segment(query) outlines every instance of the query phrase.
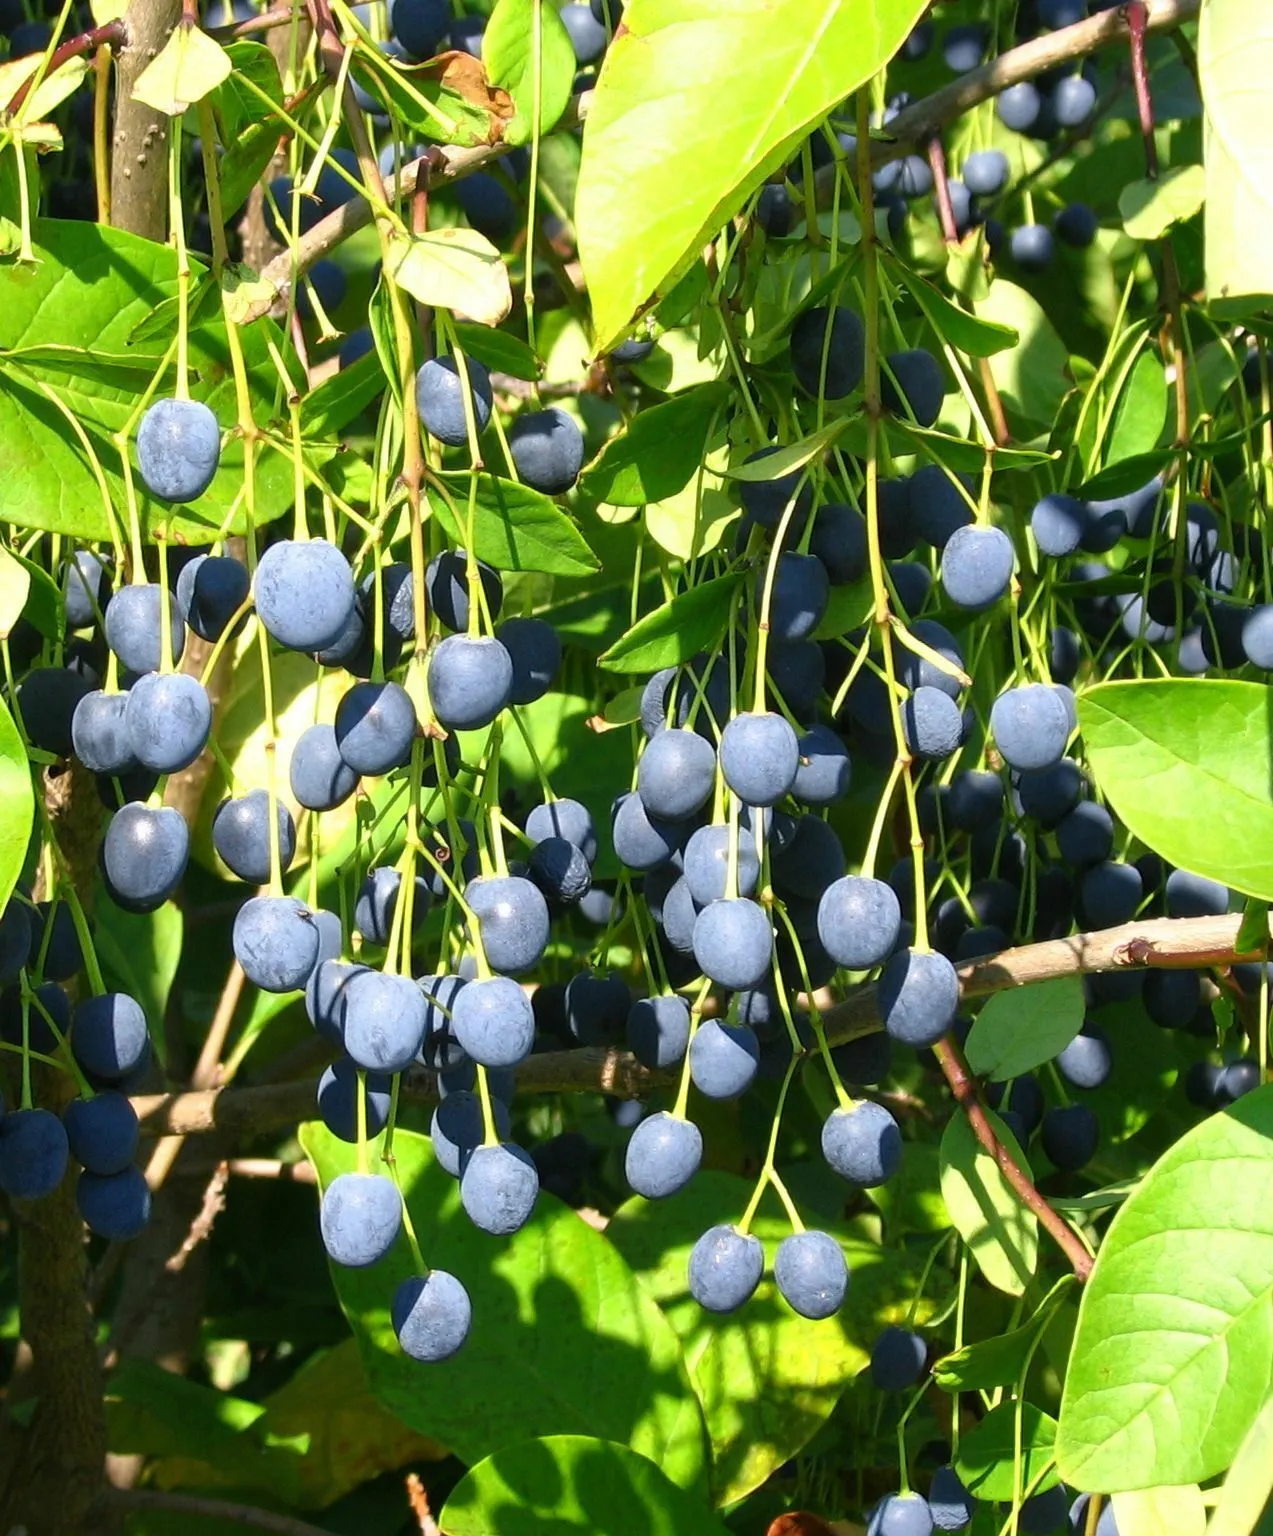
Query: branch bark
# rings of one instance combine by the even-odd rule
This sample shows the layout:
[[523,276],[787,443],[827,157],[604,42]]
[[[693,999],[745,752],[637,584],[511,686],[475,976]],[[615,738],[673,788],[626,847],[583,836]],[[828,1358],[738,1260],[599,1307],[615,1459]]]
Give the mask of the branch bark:
[[167,150],[169,119],[133,98],[133,89],[141,73],[162,48],[180,16],[180,0],[133,0],[124,18],[126,41],[117,56],[114,133],[112,143],[111,186],[112,223],[117,227],[162,243],[167,233]]
[[[1243,917],[1236,915],[1190,919],[1154,919],[1012,949],[958,967],[962,999],[971,1000],[1059,976],[1130,969],[1207,967],[1257,960],[1262,956],[1234,948]],[[270,1133],[314,1116],[315,1081],[308,1080],[248,1088],[137,1096],[133,1100],[145,1135],[196,1135],[217,1131],[235,1138]],[[520,1093],[601,1092],[622,1098],[638,1098],[676,1081],[676,1071],[650,1071],[630,1053],[616,1048],[581,1048],[532,1056],[516,1073]],[[828,1041],[835,1046],[881,1028],[874,985],[859,987],[822,1015]],[[423,1104],[437,1102],[434,1074],[416,1069],[404,1078],[403,1095],[408,1101]]]
[[215,1498],[156,1490],[117,1489],[111,1491],[110,1502],[123,1511],[144,1511],[167,1512],[217,1520],[223,1524],[235,1524],[255,1530],[273,1533],[277,1536],[330,1536],[325,1530],[297,1518],[242,1504]]

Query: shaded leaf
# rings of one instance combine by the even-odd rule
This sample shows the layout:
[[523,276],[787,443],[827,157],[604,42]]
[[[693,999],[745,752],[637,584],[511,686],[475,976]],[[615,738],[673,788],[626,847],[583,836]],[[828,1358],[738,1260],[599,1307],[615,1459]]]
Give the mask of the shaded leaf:
[[[940,1151],[942,1195],[955,1227],[963,1237],[984,1277],[993,1287],[1012,1295],[1022,1295],[1037,1266],[1037,1220],[1012,1190],[994,1158],[979,1145],[963,1112],[955,1111],[943,1134]],[[997,1136],[1013,1150],[1020,1165],[1029,1169],[1012,1135],[993,1114],[990,1119]]]
[[584,472],[579,483],[584,493],[596,501],[618,506],[640,506],[669,498],[689,484],[703,460],[713,423],[719,418],[729,392],[726,384],[714,383],[699,386],[636,415],[624,431],[609,439],[594,462]]
[[948,1392],[987,1390],[1016,1383],[1024,1370],[1032,1347],[1041,1332],[1052,1320],[1061,1301],[1075,1283],[1073,1275],[1067,1275],[1055,1284],[1026,1323],[1003,1334],[970,1344],[937,1360],[932,1368],[933,1379],[939,1387]]
[[1205,179],[1202,165],[1169,167],[1156,179],[1142,178],[1126,185],[1119,194],[1118,205],[1126,233],[1134,239],[1153,240],[1161,238],[1174,224],[1191,217],[1202,207],[1205,195]]
[[1033,983],[995,994],[986,1001],[973,1024],[965,1045],[969,1064],[976,1073],[999,1083],[1015,1078],[1052,1059],[1077,1036],[1084,1019],[1084,995],[1082,979],[1076,974]]
[[[1031,1403],[1012,1400],[1000,1403],[961,1439],[955,1466],[966,1488],[979,1499],[1009,1501],[1031,1486],[1036,1493],[1045,1491],[1060,1481],[1055,1469],[1043,1470],[1051,1460],[1057,1431],[1056,1421]],[[1016,1456],[1018,1407],[1020,1411],[1020,1458]]]
[[34,817],[34,794],[26,750],[6,703],[0,699],[0,909],[11,896],[25,861]]
[[542,376],[543,367],[527,344],[508,332],[464,322],[456,322],[454,326],[461,351],[467,356],[474,357],[492,371],[499,371],[522,380],[536,380]]
[[679,594],[634,625],[599,658],[598,665],[608,670],[638,673],[653,672],[664,666],[676,665],[688,660],[701,650],[711,648],[724,633],[728,623],[733,597],[742,580],[738,574],[710,580]]

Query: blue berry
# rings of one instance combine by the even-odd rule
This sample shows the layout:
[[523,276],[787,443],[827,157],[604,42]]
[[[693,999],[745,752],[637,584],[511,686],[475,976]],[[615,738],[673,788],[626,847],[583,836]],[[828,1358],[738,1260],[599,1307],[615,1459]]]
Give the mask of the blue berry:
[[86,1171],[79,1176],[76,1187],[76,1202],[80,1215],[93,1233],[113,1242],[128,1241],[140,1234],[150,1220],[151,1194],[143,1174],[135,1167],[129,1166],[109,1175]]
[[872,1349],[870,1367],[873,1384],[882,1391],[901,1392],[914,1385],[923,1373],[927,1356],[927,1345],[922,1336],[910,1330],[890,1325],[878,1336]]
[[963,162],[961,174],[964,182],[974,196],[993,197],[1005,187],[1009,178],[1010,169],[1007,158],[1001,150],[989,149],[972,152]]
[[741,899],[714,901],[702,910],[695,923],[693,935],[694,956],[704,974],[719,985],[736,990],[756,985],[768,972],[772,958],[773,936],[771,921],[764,908],[751,900]]
[[911,1492],[886,1495],[875,1508],[868,1522],[867,1536],[931,1536],[934,1526],[933,1518],[927,1502],[921,1495]]
[[591,865],[596,860],[598,849],[596,829],[591,812],[579,801],[567,798],[549,800],[534,807],[527,816],[525,831],[532,844],[548,838],[563,838],[577,846]]
[[138,766],[126,720],[126,713],[129,697],[128,693],[110,693],[94,690],[84,694],[76,706],[71,721],[71,743],[76,756],[84,766],[94,773],[116,775],[130,772]]
[[592,884],[592,869],[579,848],[564,838],[547,838],[536,844],[529,855],[527,873],[549,901],[565,905],[575,905],[588,893]]
[[[348,1056],[342,1055],[325,1069],[319,1080],[316,1098],[318,1113],[329,1131],[343,1141],[353,1144],[358,1140],[357,1096],[359,1089],[359,1074],[357,1066]],[[391,1079],[385,1075],[370,1073],[363,1076],[366,1133],[369,1139],[377,1136],[387,1123],[391,1100]]]
[[774,1278],[781,1295],[796,1312],[807,1318],[818,1320],[833,1316],[842,1304],[848,1284],[848,1271],[840,1245],[827,1233],[815,1229],[789,1235],[779,1244],[774,1263]]
[[673,994],[640,999],[631,1006],[626,1025],[627,1044],[640,1063],[653,1071],[673,1066],[683,1059],[689,1041],[690,1017],[688,1005],[682,997]]
[[[815,555],[786,552],[779,556],[771,589],[768,621],[772,637],[785,642],[798,641],[812,635],[825,614],[829,599],[829,580],[826,568]],[[757,615],[762,612],[768,572],[763,568],[756,572],[754,595]]]
[[942,1532],[959,1532],[970,1524],[975,1510],[975,1503],[952,1466],[947,1465],[939,1468],[933,1475],[927,1498],[934,1528]]
[[973,494],[972,479],[965,474],[950,475],[938,464],[922,466],[908,481],[907,514],[910,527],[915,537],[941,551],[956,530],[971,523],[973,519],[973,506],[968,498]]
[[431,702],[438,721],[449,730],[476,730],[490,724],[510,700],[514,681],[512,658],[506,648],[495,638],[456,634],[444,638],[431,652],[428,668],[428,684]]
[[937,953],[903,950],[894,955],[881,975],[878,991],[880,1014],[886,1030],[896,1041],[918,1048],[935,1045],[953,1024],[959,1001],[959,984],[953,965],[946,957]]
[[471,1323],[471,1304],[465,1286],[449,1272],[433,1268],[425,1277],[413,1276],[400,1283],[393,1296],[390,1310],[392,1325],[403,1352],[412,1359],[424,1363],[436,1363],[451,1358],[467,1339]]
[[560,495],[571,489],[577,480],[584,458],[584,436],[574,419],[557,405],[519,417],[508,433],[509,451],[519,479],[533,489],[550,496]]
[[999,695],[991,708],[990,729],[1000,753],[1009,766],[1021,771],[1049,767],[1062,757],[1071,732],[1070,718],[1065,703],[1051,686],[1032,684],[1011,689]]
[[107,605],[111,589],[110,573],[103,557],[90,550],[78,550],[63,568],[62,582],[67,628],[72,630],[83,629],[94,625]]
[[617,975],[582,971],[572,977],[565,989],[563,1003],[566,1028],[570,1037],[584,1045],[602,1045],[614,1043],[622,1037],[631,1003],[631,993],[626,983]]
[[689,1046],[689,1064],[693,1083],[707,1098],[721,1100],[737,1098],[750,1086],[755,1077],[759,1058],[759,1046],[754,1032],[746,1025],[729,1025],[716,1020],[706,1020],[700,1025]]
[[1062,859],[1075,868],[1084,868],[1107,860],[1112,850],[1115,829],[1112,817],[1105,807],[1095,802],[1083,802],[1076,806],[1055,827],[1058,850]]
[[1030,81],[1024,81],[1007,88],[998,95],[996,109],[1001,120],[1009,128],[1020,133],[1027,133],[1038,121],[1043,104],[1038,89]]
[[459,994],[453,1004],[451,1025],[458,1044],[475,1063],[494,1068],[518,1066],[530,1053],[534,1045],[535,1025],[530,1000],[520,985],[509,977],[498,976],[471,981]]
[[387,1255],[396,1242],[402,1219],[402,1203],[396,1184],[387,1176],[358,1173],[346,1173],[337,1176],[323,1193],[320,1208],[320,1230],[325,1250],[333,1263],[352,1268],[369,1267]]
[[976,68],[982,63],[990,37],[989,30],[985,23],[979,21],[951,26],[942,38],[942,53],[945,64],[953,73],[964,74]]
[[703,1309],[716,1313],[730,1313],[743,1305],[754,1293],[763,1273],[764,1253],[762,1245],[754,1235],[741,1233],[734,1225],[720,1224],[709,1229],[698,1238],[691,1251],[688,1269],[688,1282],[690,1293]]
[[594,16],[589,5],[579,0],[572,0],[562,7],[560,14],[575,53],[577,63],[585,65],[596,61],[604,51],[608,41],[606,26]]
[[161,774],[175,773],[190,765],[204,750],[212,724],[212,707],[208,694],[198,679],[185,673],[152,672],[138,679],[127,695],[125,718],[135,757],[141,765]]
[[1096,1089],[1105,1083],[1112,1069],[1112,1053],[1109,1038],[1098,1025],[1086,1022],[1082,1030],[1055,1058],[1058,1070],[1068,1083],[1079,1089]]
[[[1074,1501],[1069,1510],[1067,1530],[1070,1536],[1087,1536],[1089,1506],[1093,1495],[1084,1492]],[[1112,1501],[1106,1498],[1097,1519],[1094,1536],[1119,1536],[1119,1530]]]
[[[401,872],[390,866],[381,866],[368,872],[361,885],[354,907],[354,926],[365,941],[381,946],[387,945],[391,938],[396,907],[402,884]],[[412,901],[412,926],[417,928],[427,914],[430,898],[428,883],[420,874],[414,877]]]
[[[108,645],[126,669],[139,673],[158,671],[164,663],[161,628],[162,589],[156,584],[136,583],[119,589],[110,600],[105,611],[105,635]],[[170,639],[169,664],[175,664],[180,658],[185,644],[185,627],[175,600],[170,594],[168,599],[170,616]]]
[[[218,855],[238,878],[252,884],[266,884],[270,878],[269,795],[265,789],[256,789],[239,798],[223,800],[214,815],[212,825],[212,841]],[[289,868],[295,853],[296,829],[290,812],[282,801],[278,799],[276,806],[281,873]]]
[[947,542],[942,554],[941,581],[947,596],[958,608],[976,612],[989,607],[1007,592],[1012,575],[1015,557],[1011,540],[1002,529],[970,525],[957,529]]
[[700,809],[711,794],[715,782],[716,755],[710,743],[694,731],[677,729],[662,731],[649,742],[639,761],[637,773],[637,792],[649,816],[671,821],[684,820]]
[[702,1154],[702,1137],[696,1125],[661,1110],[641,1121],[630,1138],[625,1155],[625,1175],[632,1190],[648,1199],[659,1199],[673,1195],[687,1184],[700,1165]]
[[1033,1495],[1023,1501],[1019,1514],[1019,1529],[1026,1536],[1050,1536],[1060,1530],[1066,1519],[1069,1491],[1062,1485],[1058,1484],[1047,1491]]
[[924,686],[916,689],[906,700],[902,710],[903,728],[908,747],[915,757],[935,761],[948,758],[958,751],[962,742],[963,716],[958,704],[945,692],[935,687]]
[[771,836],[771,860],[774,879],[783,892],[810,901],[819,900],[824,890],[845,873],[845,855],[835,830],[829,823],[816,816],[806,815],[799,817],[789,841],[776,846]]
[[102,847],[102,866],[112,897],[131,910],[148,911],[160,905],[175,891],[185,871],[189,849],[189,830],[179,811],[172,807],[150,807],[132,802],[122,807],[110,821]]
[[[851,393],[861,380],[865,366],[865,329],[859,316],[847,308],[837,307],[830,314],[826,308],[809,309],[800,314],[792,328],[790,344],[792,368],[798,384],[811,396],[837,400]],[[823,372],[823,351],[826,351],[825,376]]]
[[895,1120],[886,1108],[869,1100],[862,1100],[849,1108],[833,1110],[824,1123],[821,1134],[821,1148],[828,1165],[850,1183],[859,1188],[876,1188],[891,1179],[900,1166],[902,1155],[901,1135]]
[[881,400],[886,408],[902,415],[909,415],[922,427],[933,427],[940,416],[945,390],[945,380],[938,359],[925,348],[916,348],[889,354],[885,360],[886,367],[881,377]]
[[[453,1178],[460,1178],[471,1155],[484,1141],[484,1129],[482,1108],[479,1096],[470,1090],[458,1090],[448,1094],[436,1108],[431,1121],[430,1134],[434,1152],[441,1167]],[[492,1105],[497,1135],[506,1137],[510,1128],[507,1105],[496,1097]]]
[[63,1121],[71,1154],[85,1170],[102,1176],[121,1172],[132,1163],[139,1143],[139,1121],[130,1101],[122,1092],[106,1090],[86,1099],[74,1099],[63,1112]]
[[1084,874],[1080,888],[1080,901],[1085,922],[1092,928],[1114,927],[1132,919],[1144,895],[1141,874],[1134,865],[1108,860],[1088,869]]
[[[426,571],[425,586],[429,606],[446,628],[457,633],[467,632],[470,620],[470,594],[467,556],[464,550],[443,551],[430,561]],[[475,563],[478,583],[483,591],[481,600],[492,623],[498,620],[502,609],[503,583],[498,571],[485,562],[478,559]]]
[[[467,445],[468,437],[463,385],[455,358],[448,355],[426,361],[418,371],[416,379],[416,402],[422,424],[426,431],[448,446],[459,447]],[[489,376],[485,367],[473,357],[465,357],[468,380],[468,393],[476,432],[480,435],[489,422],[493,399]]]
[[182,503],[194,501],[207,490],[217,471],[220,452],[220,431],[215,415],[204,403],[195,400],[164,399],[153,402],[144,412],[138,428],[136,445],[139,471],[149,491],[161,500]]
[[303,653],[316,653],[335,643],[346,629],[356,598],[353,574],[342,551],[322,538],[302,541],[278,541],[265,550],[258,563],[252,588],[258,617],[270,636],[283,646]]
[[798,764],[791,790],[793,797],[803,805],[817,807],[829,805],[843,798],[850,788],[851,766],[847,749],[842,739],[826,725],[818,723],[797,740]]
[[359,776],[341,757],[334,727],[323,722],[308,727],[297,740],[293,750],[289,770],[289,781],[292,792],[299,804],[310,810],[323,811],[331,810],[345,801],[358,786]]
[[1016,787],[1022,813],[1050,831],[1078,805],[1087,786],[1082,770],[1071,760],[1064,758],[1049,767],[1022,773]]
[[1230,910],[1230,890],[1221,883],[1177,868],[1167,876],[1165,887],[1165,899],[1168,916],[1175,918],[1183,918],[1222,915]]
[[1036,505],[1031,514],[1031,528],[1041,553],[1054,558],[1060,558],[1074,553],[1080,546],[1091,520],[1091,510],[1086,502],[1060,492],[1046,494]]
[[[689,894],[696,906],[703,907],[726,896],[731,831],[729,825],[714,825],[697,829],[687,842],[684,852],[684,880]],[[760,875],[760,862],[753,836],[740,826],[737,833],[736,879],[738,896],[747,897],[755,895]]]
[[53,1192],[59,1185],[65,1173],[68,1159],[68,1141],[63,1122],[48,1110],[34,1108],[16,1110],[0,1118],[0,1187],[11,1197],[29,1200],[39,1199]]
[[836,880],[820,895],[818,911],[818,935],[824,947],[837,964],[851,970],[867,970],[883,962],[896,947],[901,925],[901,910],[896,894],[887,883],[864,876],[847,876]]
[[1052,93],[1051,102],[1057,123],[1062,127],[1078,127],[1090,118],[1095,108],[1097,97],[1095,86],[1083,74],[1066,75],[1058,82]]
[[[782,715],[746,713],[735,716],[726,726],[720,741],[720,765],[727,785],[745,804],[753,806],[772,806],[792,788],[799,766],[799,745],[795,731]],[[654,741],[652,747],[672,733],[667,733]]]
[[359,970],[350,980],[344,992],[343,1017],[343,1041],[347,1054],[357,1066],[367,1071],[390,1075],[407,1070],[423,1046],[426,1026],[426,1005],[419,988],[410,977],[393,975],[367,968]]
[[175,592],[177,605],[188,626],[205,641],[214,642],[220,638],[232,618],[247,599],[250,591],[250,576],[242,562],[231,557],[202,554],[186,564],[178,575]]
[[416,713],[410,697],[401,685],[393,682],[376,683],[368,681],[354,684],[342,697],[337,707],[334,729],[336,742],[343,761],[356,772],[363,775],[381,775],[404,763],[409,756],[417,728]]
[[232,940],[235,956],[250,981],[264,990],[280,993],[304,987],[318,960],[319,934],[310,912],[301,902],[291,897],[258,896],[250,899],[239,909],[234,922]]
[[20,971],[31,960],[33,932],[30,908],[20,899],[12,896],[0,914],[0,986],[7,986],[16,980]]
[[1012,229],[1009,238],[1009,250],[1013,259],[1024,271],[1037,273],[1046,270],[1052,260],[1054,248],[1052,232],[1046,225],[1028,224]]
[[452,12],[449,0],[394,0],[389,9],[389,22],[393,35],[411,57],[416,60],[428,60],[438,53],[452,23]]
[[124,993],[108,993],[85,999],[75,1009],[70,1038],[73,1052],[78,1063],[86,1072],[102,1080],[114,1081],[127,1077],[144,1059],[148,1044],[147,1021],[143,1010],[136,1000]]
[[461,1203],[475,1226],[495,1236],[511,1235],[523,1227],[533,1212],[539,1194],[539,1178],[533,1159],[520,1147],[510,1141],[476,1147],[468,1158],[460,1178]]
[[[812,489],[805,471],[800,469],[765,480],[742,480],[738,481],[739,495],[743,509],[752,522],[768,530],[776,529],[793,498],[795,502],[789,527],[802,525],[812,506]],[[762,461],[781,451],[777,445],[769,445],[749,454],[744,461],[748,466]]]
[[1085,203],[1075,202],[1067,205],[1058,212],[1053,221],[1053,229],[1058,238],[1071,247],[1081,249],[1091,245],[1099,229],[1099,220],[1095,212]]
[[560,668],[562,656],[561,642],[555,630],[544,620],[528,617],[515,617],[504,621],[496,630],[496,638],[507,650],[511,660],[513,677],[510,698],[511,703],[521,705],[533,703],[548,692]]
[[493,969],[505,974],[518,975],[530,970],[537,964],[547,945],[550,923],[547,905],[542,894],[532,882],[521,875],[485,878],[471,882],[465,892],[466,900],[478,919],[482,945],[488,962]]
[[1043,1118],[1040,1135],[1044,1152],[1055,1167],[1064,1172],[1078,1171],[1090,1161],[1096,1150],[1100,1135],[1099,1122],[1094,1112],[1086,1105],[1075,1104],[1066,1106],[1056,1106],[1047,1110]]

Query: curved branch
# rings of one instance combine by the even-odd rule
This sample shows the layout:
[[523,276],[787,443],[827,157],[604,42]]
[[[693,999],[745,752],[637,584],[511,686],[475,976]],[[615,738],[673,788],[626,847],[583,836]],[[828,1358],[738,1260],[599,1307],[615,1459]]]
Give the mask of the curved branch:
[[[1069,26],[1035,38],[962,75],[943,88],[902,110],[888,125],[888,137],[871,140],[871,165],[880,166],[911,152],[922,151],[930,138],[953,120],[1012,85],[1033,79],[1057,66],[1072,62],[1102,48],[1127,44],[1132,35],[1123,7],[1114,7]],[[1201,0],[1149,0],[1145,24],[1149,32],[1171,30],[1197,17]],[[832,164],[818,171],[819,186],[829,189],[837,170]]]
[[[959,966],[962,998],[968,1000],[1063,975],[1154,967],[1194,968],[1255,960],[1261,955],[1234,949],[1243,917],[1234,915],[1193,919],[1151,919],[1114,928],[1016,948]],[[242,1137],[275,1131],[313,1116],[315,1083],[309,1080],[249,1088],[216,1089],[137,1096],[132,1101],[147,1135],[194,1135],[218,1130]],[[650,1071],[628,1052],[614,1048],[582,1048],[533,1056],[516,1073],[519,1093],[601,1092],[622,1098],[637,1098],[677,1080],[675,1071]],[[837,1045],[881,1028],[874,985],[858,988],[822,1016],[829,1042]],[[403,1082],[406,1099],[422,1105],[437,1101],[434,1074],[416,1069]]]
[[101,46],[108,46],[113,50],[122,47],[127,37],[122,19],[115,19],[69,39],[56,48],[43,75],[36,71],[23,82],[9,102],[7,110],[11,116],[20,110],[37,79],[46,80],[70,59],[94,52]]

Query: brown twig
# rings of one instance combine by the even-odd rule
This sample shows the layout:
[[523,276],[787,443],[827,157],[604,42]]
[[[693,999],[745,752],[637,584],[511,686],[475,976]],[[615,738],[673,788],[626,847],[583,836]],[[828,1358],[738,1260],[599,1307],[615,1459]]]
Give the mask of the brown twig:
[[1079,1236],[1047,1202],[1009,1150],[996,1136],[980,1099],[977,1084],[953,1036],[948,1036],[934,1047],[934,1052],[957,1104],[966,1116],[977,1141],[994,1159],[1012,1189],[1063,1251],[1080,1281],[1088,1279],[1093,1261]]
[[[116,19],[78,35],[61,44],[52,54],[47,69],[41,78],[45,80],[70,59],[96,52],[101,47],[116,49],[123,45],[126,36],[123,21]],[[15,93],[8,106],[9,116],[17,113],[27,98],[39,74],[38,70],[25,80]]]
[[407,1475],[405,1485],[410,1509],[417,1522],[421,1536],[440,1536],[440,1529],[433,1516],[426,1491],[420,1478],[416,1473],[410,1471]]
[[329,1536],[328,1532],[298,1518],[216,1498],[152,1489],[111,1489],[107,1501],[122,1510],[168,1512],[208,1518],[272,1533],[276,1536]]

